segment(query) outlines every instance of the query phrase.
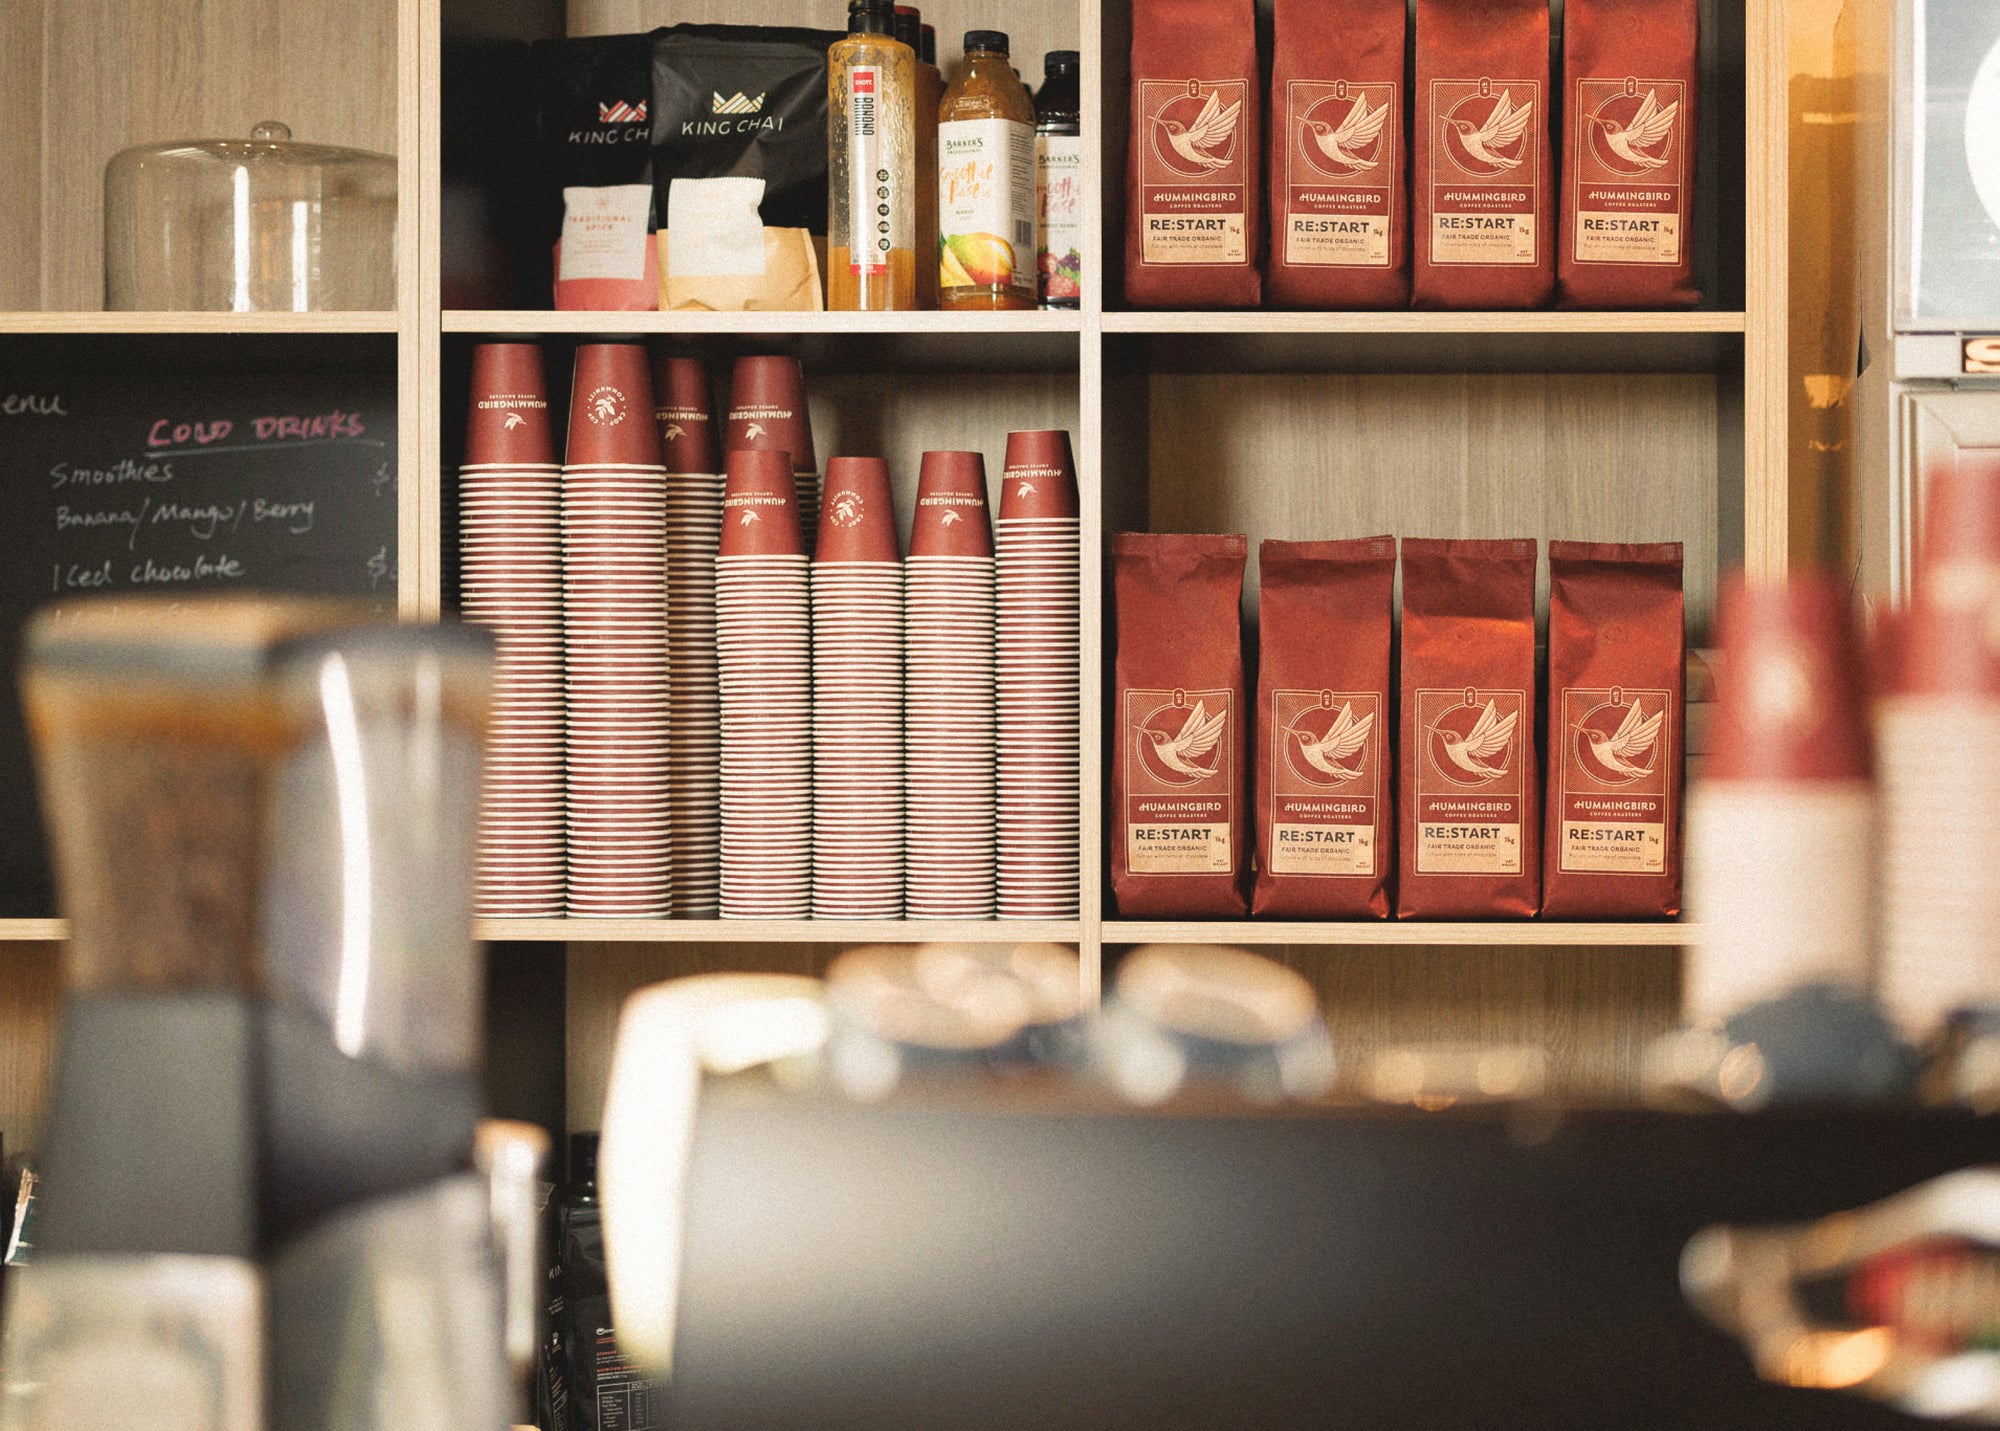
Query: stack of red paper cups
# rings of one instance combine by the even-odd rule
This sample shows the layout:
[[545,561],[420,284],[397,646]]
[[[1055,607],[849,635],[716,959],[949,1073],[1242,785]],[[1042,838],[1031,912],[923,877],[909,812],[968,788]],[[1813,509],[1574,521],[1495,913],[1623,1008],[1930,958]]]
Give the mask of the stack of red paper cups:
[[1078,497],[1069,437],[1060,430],[1010,433],[995,538],[997,564],[998,832],[998,912],[1003,918],[1077,918],[1080,905],[1079,605],[1080,579]]
[[987,919],[993,917],[995,876],[994,569],[983,457],[973,452],[930,452],[923,459],[905,579],[906,825],[906,913],[912,919]]
[[827,467],[820,529],[811,573],[813,690],[813,913],[816,918],[899,919],[903,908],[904,862],[903,797],[903,589],[888,467],[880,458],[834,458]]
[[714,917],[719,909],[720,855],[720,714],[715,642],[715,583],[724,481],[706,371],[699,359],[662,356],[653,361],[655,408],[666,469],[666,616],[670,687],[668,700],[672,911],[681,917]]
[[733,371],[724,451],[759,450],[785,452],[793,468],[797,508],[805,554],[811,557],[819,519],[819,476],[801,365],[797,359],[780,356],[748,356],[737,359]]
[[1993,639],[1993,614],[2000,591],[2000,460],[1969,449],[1927,475],[1923,532],[1908,604],[1878,623],[1875,668],[1874,747],[1877,761],[1882,902],[1875,967],[1884,1003],[1909,1037],[1919,1043],[1936,1038],[1955,1011],[2000,1004],[2000,887],[1993,875],[2000,858],[2000,652]]
[[1874,918],[1876,806],[1852,603],[1845,583],[1825,575],[1795,570],[1784,584],[1750,584],[1732,577],[1720,589],[1718,631],[1723,657],[1709,774],[1689,794],[1687,837],[1690,912],[1702,927],[1688,963],[1686,1005],[1694,1020],[1720,1019],[1808,984],[1864,989],[1869,979]]
[[544,917],[562,914],[565,894],[564,673],[560,467],[555,458],[541,350],[532,344],[487,344],[474,348],[465,464],[460,471],[462,611],[468,621],[488,627],[497,639],[497,661],[476,862],[476,909],[486,916]]
[[782,451],[736,451],[728,454],[722,532],[716,579],[716,632],[721,694],[721,913],[724,918],[790,919],[807,917],[812,905],[812,782],[811,675],[808,560],[803,552],[790,456]]
[[633,345],[587,345],[578,349],[562,495],[568,732],[568,912],[580,917],[657,917],[669,912],[670,866],[667,715],[669,687],[666,629],[665,483],[644,347]]

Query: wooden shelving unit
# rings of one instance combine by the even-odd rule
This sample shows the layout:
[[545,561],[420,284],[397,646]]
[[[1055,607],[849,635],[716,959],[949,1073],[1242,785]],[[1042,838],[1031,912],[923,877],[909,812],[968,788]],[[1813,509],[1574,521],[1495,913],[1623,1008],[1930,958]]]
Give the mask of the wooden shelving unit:
[[[1678,538],[1688,542],[1691,635],[1705,640],[1717,570],[1738,560],[1765,578],[1786,567],[1786,35],[1782,0],[1701,0],[1707,28],[1700,265],[1709,306],[1690,313],[1162,313],[1125,311],[1119,299],[1130,0],[934,0],[924,6],[951,63],[961,29],[999,23],[1013,32],[1017,67],[1034,82],[1045,49],[1082,50],[1087,228],[1097,235],[1080,312],[1020,315],[562,313],[441,307],[443,52],[458,41],[628,30],[687,19],[839,26],[842,0],[568,0],[342,0],[289,10],[271,0],[229,0],[263,41],[217,52],[192,42],[211,0],[67,0],[0,23],[0,72],[44,104],[41,126],[0,139],[0,206],[35,220],[0,243],[0,341],[145,339],[149,355],[240,335],[290,344],[392,334],[401,395],[401,612],[414,620],[446,612],[455,587],[452,516],[466,356],[480,336],[546,339],[558,383],[570,345],[594,338],[671,337],[719,359],[744,351],[795,351],[807,361],[822,455],[881,450],[908,491],[924,447],[979,447],[994,470],[1010,427],[1072,428],[1084,501],[1081,919],[1050,924],[481,921],[499,967],[568,970],[529,999],[563,987],[569,1123],[591,1125],[618,1000],[645,980],[711,967],[817,969],[837,946],[886,941],[1064,942],[1078,946],[1087,1000],[1123,949],[1144,942],[1257,944],[1303,968],[1320,986],[1338,1036],[1364,1046],[1393,1034],[1545,1036],[1557,1050],[1557,1081],[1602,1091],[1629,1081],[1643,1040],[1675,1017],[1682,925],[1162,923],[1117,920],[1103,882],[1105,759],[1099,731],[1111,661],[1103,550],[1109,533],[1126,528],[1246,530],[1255,538],[1367,533]],[[297,316],[92,313],[100,217],[90,195],[116,148],[177,133],[235,133],[276,115],[304,138],[396,151],[400,163],[399,304],[396,312]],[[58,920],[0,920],[0,1040],[31,1051],[0,1066],[0,1129],[12,1144],[31,1125],[54,1000],[48,952],[65,932]],[[106,73],[150,73],[170,53],[182,61],[53,168],[81,95]],[[77,26],[176,42],[118,42],[130,65],[108,66]],[[33,40],[35,63],[19,70],[8,38]],[[329,45],[333,34],[366,36],[358,54]]]

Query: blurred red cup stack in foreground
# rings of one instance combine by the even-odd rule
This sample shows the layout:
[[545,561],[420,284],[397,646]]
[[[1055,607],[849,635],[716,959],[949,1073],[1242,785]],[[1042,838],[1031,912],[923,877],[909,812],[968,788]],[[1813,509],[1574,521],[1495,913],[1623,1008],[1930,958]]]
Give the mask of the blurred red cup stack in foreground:
[[547,917],[563,914],[565,897],[564,652],[562,597],[561,469],[556,459],[542,351],[533,344],[485,344],[474,347],[465,463],[460,473],[462,613],[467,621],[490,628],[498,643],[495,681],[478,836],[475,907],[482,916]]
[[808,562],[803,552],[790,458],[784,452],[741,450],[729,453],[716,587],[717,644],[721,700],[721,837],[720,912],[724,918],[799,919],[810,914],[812,893],[812,704]]
[[1071,919],[1079,914],[1079,631],[1080,567],[1078,495],[1069,435],[1061,431],[1010,432],[994,537],[997,569],[997,908],[1001,917]]
[[903,779],[903,588],[888,466],[879,458],[840,458],[828,462],[817,548],[811,571],[813,692],[813,913],[816,918],[901,918],[904,880]]
[[1891,1016],[1912,1041],[1926,1041],[1959,1008],[2000,1006],[2000,757],[2000,498],[2000,461],[1985,453],[1965,452],[1953,468],[1935,471],[1927,487],[1924,543],[1918,554],[1912,601],[1883,621],[1877,634],[1875,727],[1882,838],[1881,994]]
[[796,501],[805,556],[811,557],[819,520],[819,475],[801,364],[796,359],[780,356],[748,356],[739,358],[733,368],[725,445],[726,452],[756,450],[786,452],[795,477]]
[[671,905],[676,916],[714,918],[720,908],[720,703],[715,644],[715,579],[721,527],[723,490],[719,433],[712,417],[708,370],[698,358],[659,355],[653,363],[655,413],[665,464],[666,623],[670,685],[668,705],[672,884]]
[[669,691],[666,622],[665,482],[645,348],[610,344],[579,347],[572,393],[568,453],[562,476],[565,617],[567,637],[569,911],[574,917],[659,917],[671,912],[667,718]]
[[1874,793],[1853,613],[1846,587],[1823,575],[1798,573],[1786,584],[1751,585],[1736,576],[1721,593],[1719,700],[1709,772],[1690,797],[1688,848],[1690,911],[1702,928],[1687,980],[1690,1018],[1715,1019],[1807,984],[1863,990],[1868,982],[1874,895]]
[[991,919],[995,909],[995,575],[984,462],[977,452],[928,452],[923,457],[905,577],[906,831],[906,911],[911,919]]
[[1920,597],[1949,610],[1977,609],[1983,611],[2000,600],[2000,452],[1968,448],[1957,453],[1953,462],[1937,464],[1926,473],[1921,543],[1916,553],[1915,590]]

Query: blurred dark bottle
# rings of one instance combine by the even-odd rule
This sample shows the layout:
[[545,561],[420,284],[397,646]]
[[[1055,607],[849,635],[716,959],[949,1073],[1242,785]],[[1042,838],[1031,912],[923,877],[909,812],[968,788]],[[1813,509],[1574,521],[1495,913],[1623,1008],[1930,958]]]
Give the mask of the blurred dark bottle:
[[[568,1177],[557,1206],[557,1258],[550,1304],[552,1327],[544,1342],[545,1364],[543,1378],[544,1431],[592,1431],[605,1426],[625,1431],[662,1431],[665,1425],[664,1384],[642,1375],[618,1347],[612,1321],[597,1182],[598,1135],[593,1132],[570,1135]],[[550,1416],[551,1403],[561,1403],[561,1420]]]

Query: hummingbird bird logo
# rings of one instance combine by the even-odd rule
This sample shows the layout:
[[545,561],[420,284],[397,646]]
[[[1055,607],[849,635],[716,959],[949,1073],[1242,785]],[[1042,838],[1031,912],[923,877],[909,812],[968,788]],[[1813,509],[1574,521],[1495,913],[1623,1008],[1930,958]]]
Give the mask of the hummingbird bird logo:
[[754,510],[745,510],[739,516],[740,525],[747,527],[759,523],[761,519],[761,514]]
[[1224,107],[1219,90],[1210,90],[1204,105],[1192,122],[1184,123],[1163,113],[1153,121],[1166,140],[1173,158],[1163,151],[1160,156],[1172,167],[1188,173],[1204,175],[1227,168],[1235,159],[1235,135],[1242,108],[1240,99]]
[[526,419],[518,412],[509,412],[503,422],[503,427],[509,431],[526,425]]
[[686,435],[684,430],[678,423],[668,425],[663,435],[665,440],[670,441],[684,438]]
[[1308,115],[1301,121],[1313,140],[1305,151],[1314,166],[1335,177],[1353,177],[1375,167],[1381,155],[1380,142],[1388,111],[1386,105],[1371,106],[1365,94],[1356,98],[1347,113],[1337,125]]
[[587,411],[592,423],[604,426],[617,425],[625,415],[624,395],[616,389],[606,386],[593,390],[587,401]]
[[1660,106],[1656,90],[1650,89],[1629,120],[1622,122],[1607,116],[1608,103],[1587,119],[1593,138],[1599,143],[1599,157],[1615,170],[1635,176],[1667,166],[1670,140],[1678,116],[1679,100]]
[[1204,701],[1199,700],[1173,734],[1154,727],[1150,722],[1162,714],[1172,714],[1176,707],[1162,707],[1137,731],[1142,747],[1151,758],[1155,773],[1168,783],[1185,785],[1216,776],[1220,767],[1221,752],[1216,748],[1227,725],[1228,713],[1226,708],[1211,716]]
[[[1328,778],[1313,783],[1347,782],[1361,778],[1364,772],[1360,757],[1373,730],[1375,716],[1371,711],[1357,719],[1350,701],[1344,704],[1326,732],[1319,736],[1297,724],[1284,727],[1286,735],[1297,742],[1299,753],[1311,771]],[[1311,773],[1302,772],[1309,779],[1315,779]],[[1350,766],[1342,762],[1356,762]]]
[[1032,480],[1022,479],[1016,485],[1016,496],[1020,499],[1025,499],[1035,494],[1037,490]]
[[[1656,763],[1654,757],[1666,714],[1664,705],[1648,718],[1641,701],[1634,700],[1615,729],[1609,733],[1591,728],[1589,722],[1595,711],[1578,723],[1576,734],[1598,768],[1586,767],[1595,778],[1610,784],[1626,784],[1651,774]],[[1599,706],[1600,711],[1616,708]]]
[[746,427],[744,437],[748,440],[757,440],[768,436],[768,431],[761,423],[753,422]]
[[1449,779],[1459,784],[1484,784],[1507,775],[1512,744],[1519,721],[1519,711],[1500,717],[1495,700],[1489,698],[1468,732],[1459,732],[1440,722],[1425,729],[1425,736],[1432,744],[1434,765]]
[[844,491],[836,496],[831,504],[830,517],[834,524],[841,527],[852,527],[859,523],[863,515],[863,500],[858,493]]
[[1448,131],[1456,140],[1462,156],[1460,163],[1471,172],[1491,176],[1519,168],[1526,159],[1526,146],[1521,142],[1533,115],[1533,100],[1517,109],[1511,100],[1511,91],[1504,89],[1484,120],[1476,124],[1457,115],[1477,99],[1464,102],[1445,121]]
[[947,509],[941,517],[941,525],[948,527],[957,523],[961,518],[957,511]]

